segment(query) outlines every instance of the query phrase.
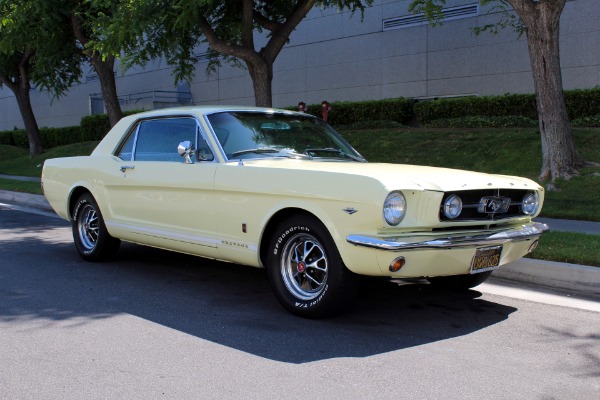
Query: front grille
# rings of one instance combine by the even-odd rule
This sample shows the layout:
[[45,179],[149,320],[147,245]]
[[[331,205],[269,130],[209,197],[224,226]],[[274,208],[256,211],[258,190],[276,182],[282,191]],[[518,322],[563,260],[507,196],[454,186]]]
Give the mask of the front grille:
[[[450,192],[445,193],[440,208],[439,215],[440,221],[494,221],[523,216],[526,216],[521,207],[522,201],[525,195],[532,191],[516,189],[483,189],[481,190],[470,190]],[[461,213],[455,218],[451,219],[446,216],[443,209],[445,200],[453,194],[461,198],[463,206]]]

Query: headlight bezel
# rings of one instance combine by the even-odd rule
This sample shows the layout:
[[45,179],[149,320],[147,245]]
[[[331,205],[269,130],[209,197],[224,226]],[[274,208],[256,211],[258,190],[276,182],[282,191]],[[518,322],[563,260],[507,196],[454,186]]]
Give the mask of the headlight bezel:
[[407,203],[405,195],[399,190],[395,190],[388,193],[383,204],[382,214],[384,221],[390,226],[394,227],[400,224],[406,215],[407,207]]

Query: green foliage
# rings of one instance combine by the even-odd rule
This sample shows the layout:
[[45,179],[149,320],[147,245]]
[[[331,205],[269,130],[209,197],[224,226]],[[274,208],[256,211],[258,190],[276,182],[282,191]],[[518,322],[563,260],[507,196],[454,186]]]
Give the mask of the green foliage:
[[575,119],[571,121],[571,125],[574,127],[600,127],[600,114],[596,114],[588,117],[584,117]]
[[440,119],[436,119],[424,125],[424,126],[432,128],[502,128],[525,127],[535,127],[538,125],[538,121],[522,116],[516,116],[511,115],[507,116],[494,116],[490,117],[486,116],[469,116],[457,118]]
[[572,120],[585,118],[600,114],[600,88],[595,88],[593,89],[584,89],[570,90],[564,92],[568,115]]
[[[42,144],[45,148],[50,148],[84,141],[81,128],[78,126],[70,126],[72,127],[54,128],[41,128],[40,133]],[[24,148],[28,148],[28,138],[26,130],[14,130],[10,131],[0,131],[0,144],[14,146]]]
[[[109,119],[107,114],[96,114],[94,115],[84,116],[81,120],[81,141],[97,141],[103,139],[110,129]],[[140,112],[144,110],[132,110],[124,112],[124,116],[132,115]]]
[[100,140],[107,134],[110,129],[109,117],[105,114],[98,114],[94,115],[84,116],[81,120],[81,128],[83,141],[87,141]]
[[25,149],[11,145],[0,143],[0,160],[8,160],[19,157],[27,156],[28,153]]
[[0,178],[0,186],[1,190],[5,190],[17,192],[29,193],[41,195],[43,192],[41,186],[39,182],[33,182],[17,180],[10,179]]
[[26,84],[32,83],[39,88],[58,96],[62,95],[81,75],[81,59],[75,45],[75,41],[70,28],[70,16],[64,5],[64,0],[0,0],[0,14],[1,18],[0,29],[0,85],[7,85],[13,90],[22,82]]
[[[517,33],[520,38],[525,31],[525,26],[519,17],[513,13],[513,9],[508,0],[479,0],[480,5],[484,10],[484,15],[492,15],[497,18],[496,22],[490,23],[482,26],[470,28],[475,35],[485,32],[496,34],[500,31],[508,27],[513,29]],[[443,25],[442,21],[444,17],[443,9],[448,0],[410,0],[408,8],[409,12],[416,14],[422,14],[429,22],[432,27]]]
[[[106,113],[82,117],[81,126],[75,126],[56,128],[40,128],[40,135],[44,148],[49,149],[60,146],[83,142],[98,141],[102,139],[110,129],[109,119]],[[0,145],[5,145],[14,146],[22,148],[28,148],[28,139],[26,131],[21,129],[16,130],[0,131]],[[140,112],[140,110],[133,110],[125,113],[125,115],[131,115]]]
[[[329,7],[363,12],[365,5],[371,5],[374,0],[323,0],[312,2],[285,0],[251,2],[253,9],[250,13],[243,13],[243,2],[234,0],[219,1],[207,0],[176,0],[168,3],[150,0],[121,1],[110,15],[102,15],[97,18],[98,25],[102,27],[104,37],[93,44],[94,48],[106,54],[125,55],[121,62],[127,67],[164,57],[168,64],[175,66],[173,73],[176,81],[191,81],[199,59],[198,48],[209,58],[209,72],[223,61],[242,67],[240,60],[268,59],[272,63],[292,31],[312,6]],[[254,32],[266,32],[269,41],[261,48],[256,50],[254,43]]]
[[[376,101],[343,102],[335,102],[331,104],[332,109],[329,113],[329,120],[333,125],[344,124],[354,124],[365,120],[376,121],[387,120],[406,124],[413,119],[413,108],[414,100],[401,98],[395,99],[388,99]],[[319,109],[320,116],[320,105],[318,105]]]
[[[393,99],[389,99],[366,101],[344,102],[334,102],[330,104],[331,108],[328,115],[328,122],[335,126],[347,126],[359,124],[363,124],[367,121],[379,121],[380,127],[392,127],[389,122],[395,122],[399,124],[407,124],[414,119],[414,114],[413,107],[416,100],[404,98],[397,98]],[[316,116],[321,117],[321,104],[311,104],[307,106],[308,108],[308,113]],[[290,110],[297,110],[297,107],[286,107]]]
[[480,5],[488,8],[484,15],[492,15],[498,18],[497,22],[478,27],[473,27],[472,30],[474,34],[478,35],[484,32],[488,32],[492,34],[498,34],[502,29],[511,28],[517,33],[519,38],[525,33],[526,29],[521,19],[512,11],[513,9],[507,0],[480,0]]
[[422,101],[415,105],[415,113],[417,118],[422,124],[426,124],[436,119],[442,119],[459,118],[467,116],[486,116],[490,117],[511,116],[521,116],[536,120],[537,118],[535,95],[531,94],[509,94],[501,96],[474,96],[455,98],[446,98]]
[[408,11],[414,14],[423,14],[428,20],[432,26],[441,26],[444,15],[442,11],[443,7],[446,3],[446,0],[411,0],[411,1],[408,7]]
[[[507,94],[500,96],[474,96],[455,98],[445,98],[421,101],[415,105],[415,114],[418,121],[426,126],[439,126],[439,123],[431,125],[432,121],[440,119],[452,119],[470,116],[504,117],[515,116],[523,117],[533,120],[537,120],[536,98],[534,94]],[[564,92],[569,118],[573,120],[587,118],[592,115],[600,114],[600,89],[586,89],[584,90],[573,90]]]
[[[65,157],[83,155],[89,155],[97,145],[98,141],[93,142],[86,142],[78,143],[52,148],[40,155],[30,157],[26,151],[22,154],[9,152],[9,159],[0,158],[0,173],[3,174],[34,177],[40,177],[44,161],[51,158]],[[0,145],[0,154],[2,151],[3,145]]]
[[589,235],[580,233],[562,232],[554,232],[550,231],[541,236],[539,247],[527,257],[530,258],[560,262],[572,263],[591,266],[600,266],[600,235]]

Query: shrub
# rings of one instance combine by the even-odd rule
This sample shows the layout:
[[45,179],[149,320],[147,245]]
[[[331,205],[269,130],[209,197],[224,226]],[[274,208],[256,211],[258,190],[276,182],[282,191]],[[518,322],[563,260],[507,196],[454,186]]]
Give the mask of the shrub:
[[422,124],[427,124],[436,119],[446,119],[459,118],[467,116],[486,116],[491,117],[522,116],[531,119],[536,120],[537,116],[535,96],[532,94],[509,94],[501,96],[473,96],[457,98],[447,98],[421,101],[415,104],[415,114],[418,121]]
[[[82,117],[81,121],[82,137],[82,141],[97,141],[103,139],[110,129],[110,122],[107,114],[96,114]],[[144,111],[145,110],[132,110],[123,112],[124,116],[128,116],[134,114]]]
[[600,88],[595,88],[593,89],[565,91],[565,99],[567,107],[567,111],[570,119],[575,120],[600,115]]
[[82,137],[83,141],[92,141],[101,140],[106,134],[110,130],[110,126],[109,119],[107,114],[97,114],[82,117],[81,122]]
[[70,126],[72,127],[54,128],[44,128],[40,129],[40,133],[42,141],[42,145],[46,148],[50,148],[69,144],[84,141],[82,137],[82,130],[80,126]]
[[[420,101],[415,106],[415,114],[418,121],[422,124],[428,124],[435,119],[449,119],[470,116],[481,116],[496,117],[519,116],[533,120],[537,120],[537,112],[535,94],[507,94],[500,96],[473,96],[457,98],[446,98]],[[600,113],[600,88],[564,91],[568,115],[571,120],[589,117]]]
[[600,127],[600,114],[596,114],[588,117],[584,117],[575,119],[571,121],[571,125],[574,127]]
[[[43,148],[50,148],[82,141],[81,128],[78,126],[71,126],[73,127],[53,128],[40,128],[40,135]],[[0,144],[5,144],[19,147],[28,148],[29,144],[28,136],[25,130],[14,130],[8,131],[0,132]]]
[[14,130],[4,131],[0,132],[0,144],[2,144],[14,146],[27,148],[29,147],[27,134],[24,130],[20,129],[16,129]]
[[[395,99],[390,99],[366,101],[346,102],[334,102],[330,104],[332,108],[328,116],[328,121],[335,126],[346,126],[365,121],[394,121],[403,124],[409,123],[414,117],[413,106],[416,100],[403,98],[397,98]],[[312,104],[308,106],[308,113],[316,116],[321,117],[321,104]],[[297,110],[297,107],[286,107],[290,110]]]

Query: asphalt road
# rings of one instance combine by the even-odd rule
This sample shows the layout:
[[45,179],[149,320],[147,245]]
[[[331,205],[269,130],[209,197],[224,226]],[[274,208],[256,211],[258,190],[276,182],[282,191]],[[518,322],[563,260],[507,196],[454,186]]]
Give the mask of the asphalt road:
[[118,261],[100,264],[84,263],[75,252],[67,222],[49,216],[27,213],[0,206],[0,399],[266,399],[328,399],[349,398],[372,399],[600,399],[600,312],[578,308],[577,303],[551,304],[532,294],[533,301],[520,299],[495,284],[461,294],[437,293],[425,284],[368,283],[355,307],[348,314],[321,322],[301,319],[284,312],[271,293],[264,271],[127,244],[122,247]]

